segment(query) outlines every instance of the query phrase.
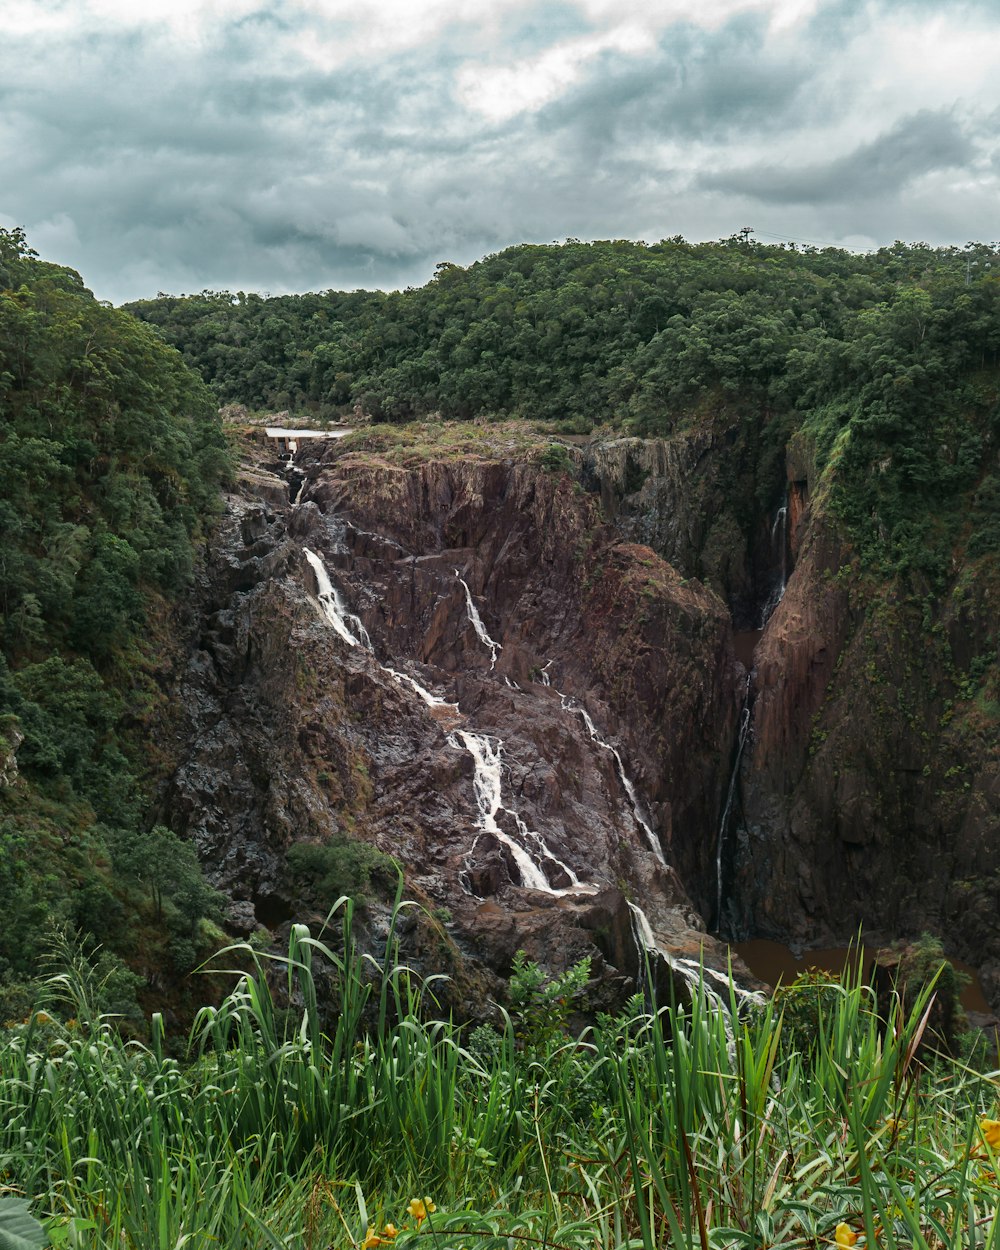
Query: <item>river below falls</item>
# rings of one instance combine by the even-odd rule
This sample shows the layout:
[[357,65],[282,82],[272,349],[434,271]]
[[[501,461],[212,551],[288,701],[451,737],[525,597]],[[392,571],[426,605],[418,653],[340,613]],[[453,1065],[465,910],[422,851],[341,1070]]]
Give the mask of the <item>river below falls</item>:
[[[810,950],[797,957],[791,949],[776,941],[765,939],[754,939],[732,944],[731,948],[745,963],[755,977],[773,987],[780,981],[787,984],[807,968],[814,967],[838,974],[842,972],[851,957],[856,957],[857,948],[841,947]],[[985,998],[975,969],[955,959],[950,959],[953,966],[971,977],[971,982],[962,990],[961,999],[963,1007],[969,1011],[993,1014]],[[861,947],[865,974],[869,971],[875,948]]]

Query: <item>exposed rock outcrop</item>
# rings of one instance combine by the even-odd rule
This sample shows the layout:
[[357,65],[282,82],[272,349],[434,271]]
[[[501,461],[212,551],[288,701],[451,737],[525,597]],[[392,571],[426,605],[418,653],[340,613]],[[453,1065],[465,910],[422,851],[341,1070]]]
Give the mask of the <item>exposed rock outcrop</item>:
[[[302,901],[292,890],[287,855],[293,843],[361,840],[396,858],[404,867],[408,893],[441,911],[452,956],[479,989],[506,974],[517,949],[556,970],[589,953],[610,1002],[627,991],[641,959],[627,899],[641,903],[658,941],[687,956],[725,967],[725,951],[706,935],[700,913],[712,889],[719,783],[735,721],[729,615],[721,601],[697,582],[686,581],[647,546],[621,541],[602,516],[598,501],[570,478],[524,458],[431,460],[409,468],[334,445],[300,454],[308,479],[294,508],[280,478],[255,463],[230,498],[202,587],[201,631],[176,691],[186,716],[177,733],[178,766],[162,802],[171,822],[194,838],[211,877],[233,898],[231,921],[245,930],[302,917]],[[323,614],[306,546],[316,554],[342,600],[370,638],[371,648],[350,645]],[[487,777],[473,747],[481,743],[498,768]]]
[[[305,448],[289,480],[254,460],[230,498],[201,591],[200,633],[177,689],[186,717],[175,738],[179,765],[163,801],[167,817],[194,837],[214,880],[229,892],[237,925],[275,927],[303,911],[287,862],[291,845],[361,840],[400,860],[410,893],[448,918],[426,964],[465,970],[464,1008],[506,974],[518,948],[555,970],[589,953],[610,1001],[623,993],[641,962],[630,901],[641,904],[662,947],[724,966],[723,952],[703,931],[717,911],[719,814],[731,793],[735,820],[725,856],[726,922],[735,934],[762,934],[798,944],[846,944],[862,924],[873,941],[937,933],[949,951],[981,969],[987,995],[1000,995],[1000,941],[997,936],[1000,755],[993,714],[971,682],[995,643],[996,589],[989,579],[958,576],[944,601],[904,599],[896,585],[867,578],[825,503],[807,448],[791,445],[782,482],[773,483],[763,450],[745,482],[737,472],[750,436],[730,413],[664,440],[614,439],[567,453],[577,473],[548,472],[540,455],[484,441],[475,454],[422,452],[402,459],[341,444]],[[751,733],[730,786],[737,720],[748,674],[733,657],[733,623],[754,643],[766,601],[777,602],[753,654]],[[372,644],[350,647],[324,617],[308,546]],[[500,791],[482,770],[488,754]]]

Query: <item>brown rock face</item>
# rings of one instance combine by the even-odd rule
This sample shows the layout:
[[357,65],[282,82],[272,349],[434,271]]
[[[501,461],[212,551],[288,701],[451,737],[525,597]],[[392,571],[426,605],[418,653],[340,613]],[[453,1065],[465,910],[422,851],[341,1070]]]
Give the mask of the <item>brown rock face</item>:
[[[939,602],[906,600],[897,585],[865,579],[829,519],[805,512],[799,556],[785,594],[757,645],[752,735],[742,768],[743,807],[731,910],[737,930],[804,944],[843,945],[861,928],[872,941],[914,938],[927,931],[943,939],[947,952],[978,967],[988,997],[1000,992],[1000,944],[994,923],[1000,896],[994,857],[1000,841],[1000,743],[972,701],[963,707],[955,698],[962,653],[949,640],[948,623],[958,610],[955,593]],[[973,608],[965,644],[972,653],[982,648],[982,614]]]
[[[918,586],[866,575],[843,530],[827,512],[812,446],[801,434],[791,437],[778,480],[751,430],[767,427],[720,411],[665,440],[618,439],[586,449],[583,462],[620,534],[650,544],[685,574],[703,576],[731,605],[741,659],[752,670],[750,728],[731,791],[731,817],[724,842],[722,908],[726,928],[738,936],[764,935],[803,945],[845,945],[862,925],[872,941],[914,938],[926,930],[943,939],[948,952],[975,965],[995,1003],[1000,995],[1000,946],[995,919],[1000,903],[1000,760],[996,684],[976,679],[995,670],[1000,594],[993,561],[963,569],[957,548],[952,587],[942,597]],[[725,759],[715,783],[728,794]],[[760,636],[761,617],[777,603]],[[770,500],[771,516],[760,514],[763,500]],[[786,511],[774,510],[783,490]]]
[[[603,520],[597,500],[568,477],[516,459],[427,461],[411,469],[330,446],[300,456],[309,476],[295,508],[282,500],[277,479],[256,468],[230,502],[203,588],[202,629],[177,692],[187,711],[177,747],[182,761],[163,800],[168,817],[195,838],[212,878],[232,896],[234,922],[247,929],[307,916],[293,888],[286,854],[294,843],[368,842],[403,864],[408,894],[442,910],[452,953],[480,977],[504,976],[517,949],[556,970],[587,954],[613,999],[638,969],[635,923],[625,896],[641,904],[659,941],[724,967],[723,953],[705,934],[699,912],[713,896],[720,786],[736,717],[728,612],[712,593],[680,576],[648,547],[621,541]],[[342,610],[349,638],[331,621]]]

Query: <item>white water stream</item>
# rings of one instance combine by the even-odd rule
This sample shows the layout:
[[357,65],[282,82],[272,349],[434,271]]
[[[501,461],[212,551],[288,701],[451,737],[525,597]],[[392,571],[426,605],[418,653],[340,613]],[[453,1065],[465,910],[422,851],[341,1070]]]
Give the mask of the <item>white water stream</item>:
[[393,678],[397,684],[409,686],[431,709],[447,709],[458,714],[458,703],[449,702],[441,696],[435,695],[406,673],[401,672],[386,665],[382,665],[383,671]]
[[469,586],[461,577],[458,569],[455,569],[455,575],[461,583],[465,592],[468,617],[473,626],[479,640],[490,649],[492,659],[490,669],[492,670],[496,663],[498,653],[502,648],[501,644],[492,639],[486,630],[479,612],[473,600]]
[[[673,974],[686,984],[692,996],[701,992],[714,1009],[723,1016],[730,1045],[735,1044],[731,1028],[730,990],[737,1003],[759,1008],[765,1004],[761,995],[745,990],[731,982],[731,977],[700,962],[670,953],[658,943],[647,916],[640,906],[628,901],[632,922],[633,935],[641,970],[648,958],[661,958]],[[720,988],[719,992],[710,987],[708,981],[714,981]],[[640,982],[645,979],[640,971]]]
[[[541,834],[528,828],[520,815],[502,805],[502,741],[496,740],[496,746],[488,736],[462,730],[449,735],[447,740],[452,749],[469,751],[474,761],[474,788],[479,815],[477,828],[492,835],[509,850],[523,886],[559,896],[572,892],[596,892],[596,887],[580,881],[579,877],[551,851]],[[307,547],[302,549],[316,576],[319,602],[325,617],[340,637],[352,647],[360,646],[375,656],[371,639],[359,617],[349,611],[330,579],[322,559]],[[409,675],[377,661],[380,668],[398,684],[410,688],[428,707],[436,720],[453,723],[461,718],[458,705],[433,693]],[[466,585],[467,602],[470,606],[469,616],[486,645],[499,649],[484,629]],[[496,821],[501,810],[514,820],[521,842],[507,834]],[[545,862],[570,883],[568,887],[552,887],[542,866]],[[475,849],[474,841],[469,858]]]
[[327,620],[342,639],[352,647],[361,646],[373,654],[373,648],[370,637],[359,617],[349,611],[331,581],[321,558],[308,548],[303,547],[303,551],[316,576],[319,602]]
[[[498,738],[495,743],[487,736],[461,730],[449,737],[449,744],[456,749],[464,748],[472,755],[474,762],[474,788],[480,817],[477,827],[483,832],[491,834],[508,849],[515,864],[523,886],[553,895],[594,889],[581,883],[575,873],[551,852],[541,835],[528,829],[523,819],[502,804],[502,743]],[[536,856],[548,861],[565,874],[571,883],[569,887],[556,888],[551,885]],[[536,855],[504,831],[498,823],[497,816],[502,810],[512,817],[524,842],[534,844]],[[475,849],[475,842],[469,853],[470,858]]]
[[787,518],[788,508],[787,501],[777,510],[771,529],[771,545],[773,550],[776,538],[780,546],[780,573],[778,582],[771,592],[763,607],[759,626],[762,630],[783,598],[787,584]]
[[717,872],[716,910],[715,921],[717,929],[721,929],[722,917],[723,871],[723,855],[725,839],[737,783],[742,755],[749,735],[751,720],[751,710],[750,689],[753,673],[748,673],[746,678],[736,753],[731,773],[724,808],[719,827],[717,838],[716,866]]
[[[479,815],[477,830],[491,835],[509,852],[522,886],[555,896],[596,892],[596,885],[581,881],[577,874],[553,853],[540,833],[530,829],[518,813],[502,805],[503,741],[459,729],[446,738],[452,749],[469,751],[474,761],[474,791]],[[660,958],[694,993],[700,985],[709,1001],[728,1017],[728,1003],[705,982],[713,979],[728,992],[729,979],[721,973],[670,953],[659,945],[644,910],[628,901],[634,938],[641,970],[649,959]],[[359,617],[351,613],[331,581],[321,557],[306,547],[302,549],[316,576],[319,604],[328,623],[349,646],[362,648],[375,656],[371,639]],[[619,750],[602,738],[587,710],[557,690],[563,710],[580,715],[594,744],[613,754],[620,780],[636,818],[660,864],[667,865],[658,838],[644,814],[638,794],[626,772]],[[458,706],[431,692],[411,676],[375,660],[383,671],[398,684],[408,687],[435,713],[458,718]],[[494,662],[500,645],[490,638],[472,601],[468,586],[464,582],[470,619],[484,645],[490,647]],[[501,812],[512,819],[517,830],[517,838],[506,832],[497,821]],[[554,888],[543,868],[548,863],[555,877],[569,881],[568,886]],[[740,732],[740,752],[746,739],[750,712],[746,708]],[[549,687],[548,662],[540,672],[542,683]],[[738,998],[758,1001],[757,996],[737,989]],[[735,782],[735,767],[726,806],[728,814]],[[478,841],[478,835],[465,859],[468,865]]]
[[662,866],[667,866],[659,839],[646,817],[636,789],[627,774],[619,750],[601,737],[592,719],[586,709],[575,704],[574,700],[564,695],[560,695],[564,710],[578,713],[583,720],[592,740],[599,746],[613,755],[621,783],[629,799],[635,819],[643,830],[650,848]]

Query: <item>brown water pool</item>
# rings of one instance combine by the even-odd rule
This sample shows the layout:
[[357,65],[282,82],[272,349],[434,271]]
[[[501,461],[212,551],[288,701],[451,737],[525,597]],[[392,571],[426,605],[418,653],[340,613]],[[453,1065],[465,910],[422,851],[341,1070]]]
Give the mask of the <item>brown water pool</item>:
[[[858,959],[858,948],[840,947],[811,950],[798,957],[787,947],[778,942],[766,939],[753,939],[747,942],[733,943],[731,948],[744,962],[756,978],[774,987],[779,980],[786,984],[810,966],[838,974],[846,967],[849,959]],[[966,1010],[993,1014],[984,996],[977,974],[972,967],[956,959],[950,959],[952,965],[972,978],[961,994],[962,1005]],[[860,947],[865,973],[870,967],[876,948]]]
[[737,658],[748,672],[753,669],[753,653],[762,635],[763,630],[746,630],[742,631],[734,631],[733,636],[734,650]]

